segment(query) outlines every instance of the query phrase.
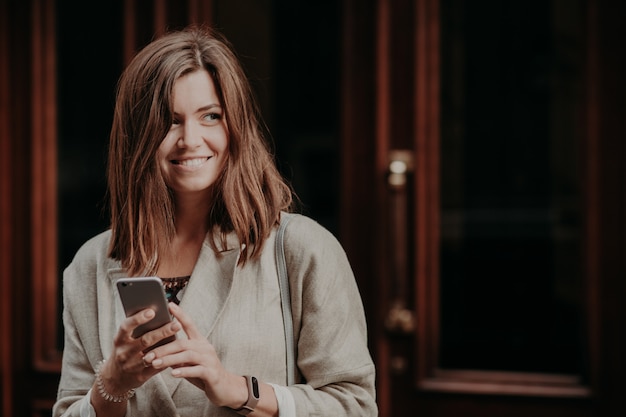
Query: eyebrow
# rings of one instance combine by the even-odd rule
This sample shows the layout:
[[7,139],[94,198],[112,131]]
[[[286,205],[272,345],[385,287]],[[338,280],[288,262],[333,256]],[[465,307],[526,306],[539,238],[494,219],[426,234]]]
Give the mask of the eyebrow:
[[219,104],[210,104],[205,106],[204,106],[197,109],[196,112],[196,113],[201,112],[212,109],[212,108],[216,108],[216,107],[221,109],[222,106]]
[[[197,109],[196,109],[194,113],[198,113],[206,111],[211,109],[216,108],[222,109],[222,106],[219,104],[213,103],[201,107]],[[174,117],[175,116],[179,116],[180,114],[177,112],[173,112]]]

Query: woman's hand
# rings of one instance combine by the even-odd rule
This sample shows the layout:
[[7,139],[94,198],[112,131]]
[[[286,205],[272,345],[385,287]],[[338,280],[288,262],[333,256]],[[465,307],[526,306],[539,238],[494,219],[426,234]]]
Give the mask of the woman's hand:
[[137,338],[132,337],[133,330],[140,325],[149,322],[154,316],[155,312],[151,309],[145,309],[132,316],[126,318],[122,323],[114,339],[113,350],[110,358],[103,364],[100,374],[107,392],[114,394],[119,394],[140,386],[151,377],[161,371],[151,366],[143,359],[147,349],[163,339],[176,334],[181,328],[180,323],[174,321],[147,333]]
[[159,372],[168,367],[173,368],[172,375],[180,378],[184,378],[202,390],[211,402],[219,406],[225,406],[233,408],[238,408],[247,401],[247,389],[244,377],[229,373],[222,365],[213,346],[198,330],[187,314],[176,304],[170,303],[170,311],[180,324],[189,339],[180,339],[154,349],[145,355],[144,360],[151,365],[150,369],[155,373]]

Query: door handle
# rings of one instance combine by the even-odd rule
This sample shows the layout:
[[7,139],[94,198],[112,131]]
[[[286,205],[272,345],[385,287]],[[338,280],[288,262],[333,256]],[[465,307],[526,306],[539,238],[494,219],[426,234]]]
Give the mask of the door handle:
[[400,302],[396,300],[392,305],[385,320],[385,327],[390,333],[410,334],[414,331],[415,325],[414,312],[406,307]]
[[389,218],[390,260],[392,288],[392,297],[390,307],[385,319],[385,327],[389,332],[405,334],[411,334],[415,327],[415,316],[413,311],[409,309],[409,291],[411,287],[409,273],[409,236],[408,232],[409,226],[409,187],[414,167],[413,162],[413,153],[409,150],[391,150],[389,154],[389,159],[387,177],[387,183],[389,190]]

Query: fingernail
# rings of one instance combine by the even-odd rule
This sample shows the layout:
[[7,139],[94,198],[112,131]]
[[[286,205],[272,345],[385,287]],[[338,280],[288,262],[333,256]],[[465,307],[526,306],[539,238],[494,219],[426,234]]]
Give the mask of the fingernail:
[[151,318],[153,317],[155,313],[152,309],[149,309],[145,311],[144,316],[147,318]]
[[144,360],[147,361],[152,361],[154,359],[155,355],[153,352],[151,352],[149,353],[144,356]]

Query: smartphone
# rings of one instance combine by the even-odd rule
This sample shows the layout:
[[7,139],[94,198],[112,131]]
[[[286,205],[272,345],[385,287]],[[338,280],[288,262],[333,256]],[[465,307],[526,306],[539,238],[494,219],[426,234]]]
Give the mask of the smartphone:
[[[155,311],[155,315],[152,320],[135,328],[132,335],[135,339],[147,332],[158,328],[168,323],[173,319],[169,312],[168,305],[162,281],[157,277],[134,277],[117,279],[116,284],[126,317],[136,314],[138,312],[147,308],[151,308]],[[150,350],[156,347],[175,340],[175,336],[171,336],[158,342],[146,350]]]

